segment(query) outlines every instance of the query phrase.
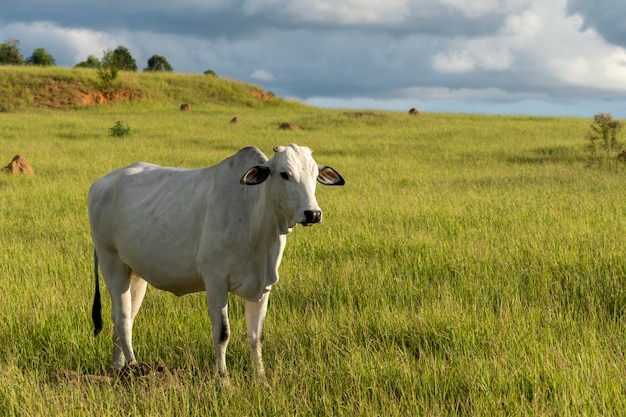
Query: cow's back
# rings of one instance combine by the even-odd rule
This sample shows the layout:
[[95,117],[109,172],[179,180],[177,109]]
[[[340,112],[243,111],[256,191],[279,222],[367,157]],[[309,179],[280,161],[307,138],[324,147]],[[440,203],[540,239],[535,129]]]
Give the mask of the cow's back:
[[[239,183],[241,177],[252,166],[266,162],[267,158],[258,148],[250,146],[242,149],[232,156],[213,166],[200,169],[192,169],[165,167],[149,163],[141,162],[114,171],[93,183],[89,192],[88,204],[90,219],[96,226],[109,216],[128,216],[135,212],[143,215],[170,213],[186,209],[198,209],[205,204],[206,198],[217,197],[224,203],[231,198],[240,198],[239,194],[231,192],[233,188],[242,188]],[[111,224],[106,224],[105,227],[110,228]]]

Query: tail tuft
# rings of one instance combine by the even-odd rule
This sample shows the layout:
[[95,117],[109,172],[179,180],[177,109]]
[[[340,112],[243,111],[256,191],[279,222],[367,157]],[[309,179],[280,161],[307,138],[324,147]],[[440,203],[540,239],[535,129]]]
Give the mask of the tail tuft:
[[94,250],[94,264],[95,286],[95,291],[94,300],[92,308],[92,318],[94,325],[94,336],[97,336],[101,332],[103,325],[102,317],[101,312],[101,298],[99,286],[98,260],[97,255],[95,249]]

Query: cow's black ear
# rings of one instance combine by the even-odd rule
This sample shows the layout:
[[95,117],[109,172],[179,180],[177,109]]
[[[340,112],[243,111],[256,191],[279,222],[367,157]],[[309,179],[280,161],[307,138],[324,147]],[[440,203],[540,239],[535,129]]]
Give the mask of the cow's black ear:
[[319,166],[319,174],[317,179],[321,184],[326,185],[344,185],[345,182],[342,176],[336,171],[332,168],[327,166]]
[[265,181],[268,177],[270,173],[270,168],[264,165],[259,165],[251,168],[244,174],[240,181],[241,184],[248,185],[256,185],[261,183]]

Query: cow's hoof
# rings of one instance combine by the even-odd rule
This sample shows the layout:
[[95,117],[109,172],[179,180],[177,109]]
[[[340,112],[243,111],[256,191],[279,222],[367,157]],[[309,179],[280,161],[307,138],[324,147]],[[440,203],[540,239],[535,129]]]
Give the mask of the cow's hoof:
[[219,390],[225,390],[230,388],[231,384],[229,376],[227,372],[219,372],[216,378],[216,388]]

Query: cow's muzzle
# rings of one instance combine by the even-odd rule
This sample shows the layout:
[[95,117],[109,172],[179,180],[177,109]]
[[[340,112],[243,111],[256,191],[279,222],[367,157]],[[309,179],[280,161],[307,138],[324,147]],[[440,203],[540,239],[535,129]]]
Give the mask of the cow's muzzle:
[[308,226],[321,222],[322,218],[322,211],[320,210],[307,210],[303,212],[305,216],[305,221],[301,222],[302,225],[307,226]]

